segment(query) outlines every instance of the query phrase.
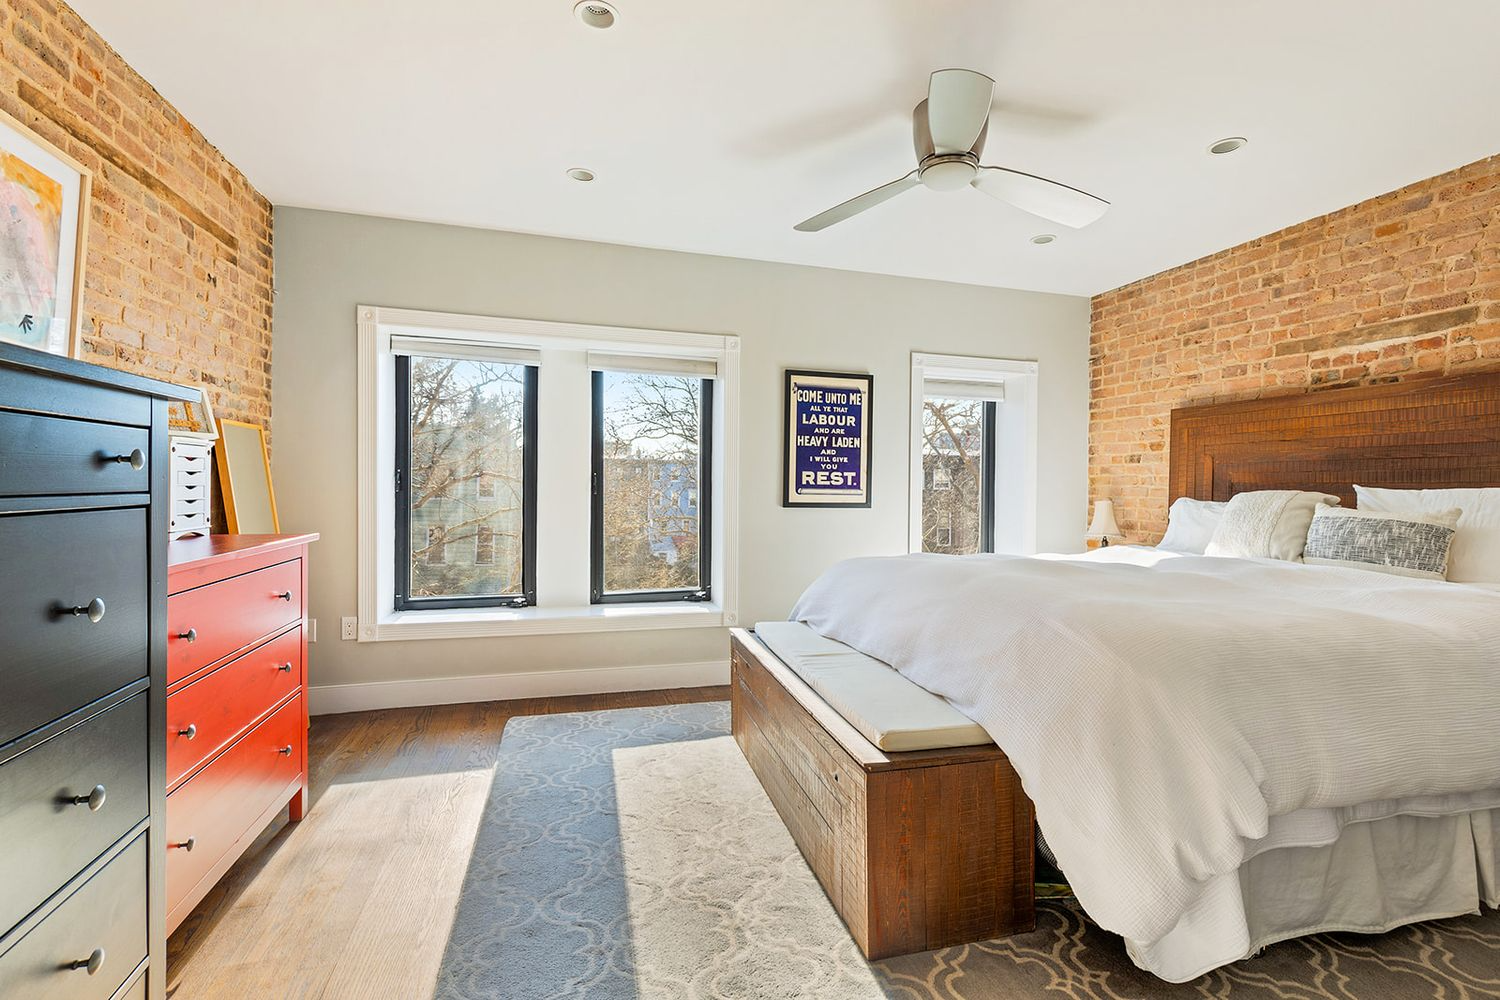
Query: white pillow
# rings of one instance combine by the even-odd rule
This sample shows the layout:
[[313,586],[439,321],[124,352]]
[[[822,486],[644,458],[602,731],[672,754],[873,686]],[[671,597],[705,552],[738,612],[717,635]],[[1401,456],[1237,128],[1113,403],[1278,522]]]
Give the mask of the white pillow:
[[1420,579],[1445,580],[1456,526],[1462,512],[1456,508],[1440,512],[1378,512],[1365,509],[1346,509],[1319,504],[1308,533],[1304,561],[1310,565],[1333,565]]
[[1362,487],[1355,485],[1359,509],[1386,512],[1411,512],[1435,513],[1454,508],[1462,509],[1450,555],[1448,580],[1453,582],[1500,583],[1500,488],[1471,488],[1411,490]]
[[1228,501],[1221,520],[1206,551],[1205,555],[1244,558],[1270,558],[1291,561],[1302,561],[1308,531],[1318,504],[1338,505],[1338,497],[1321,493],[1289,490],[1267,490],[1239,493]]
[[1169,521],[1166,533],[1157,547],[1164,550],[1203,555],[1212,539],[1215,530],[1222,517],[1227,502],[1205,501],[1182,497],[1175,500],[1169,509]]

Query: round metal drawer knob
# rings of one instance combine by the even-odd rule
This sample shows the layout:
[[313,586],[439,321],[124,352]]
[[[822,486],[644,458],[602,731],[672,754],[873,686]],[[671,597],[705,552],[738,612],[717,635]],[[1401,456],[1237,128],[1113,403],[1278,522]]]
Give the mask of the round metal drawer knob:
[[195,642],[197,638],[197,633],[195,628],[189,628],[188,630],[178,633],[177,637],[186,641],[191,644]]
[[88,795],[73,796],[70,800],[72,804],[87,805],[90,811],[96,812],[105,804],[107,793],[105,786],[101,784],[95,786]]
[[196,837],[188,837],[185,841],[167,844],[169,848],[173,848],[182,849],[191,852],[194,848],[196,844]]
[[276,750],[279,755],[290,756],[292,752],[293,748],[291,745],[287,745]]
[[292,593],[289,591],[284,591],[276,594],[275,596],[284,601],[290,602],[292,598]]
[[132,470],[138,471],[144,468],[145,462],[145,454],[141,449],[135,448],[130,453],[111,456],[108,461],[123,464],[128,464]]
[[277,665],[276,669],[281,672],[291,673],[293,663],[287,662]]
[[97,623],[102,620],[106,612],[106,605],[102,598],[96,597],[84,606],[75,606],[69,609],[73,617],[86,616],[91,623]]
[[69,964],[68,969],[86,969],[89,975],[95,975],[102,966],[107,955],[103,948],[95,948],[87,959],[73,961]]
[[195,724],[189,724],[187,727],[178,731],[179,735],[191,741],[197,736],[197,729]]

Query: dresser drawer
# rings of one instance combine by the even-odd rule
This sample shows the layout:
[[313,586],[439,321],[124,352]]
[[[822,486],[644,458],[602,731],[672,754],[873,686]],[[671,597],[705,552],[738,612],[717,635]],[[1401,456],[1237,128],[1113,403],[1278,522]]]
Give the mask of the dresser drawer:
[[209,499],[209,492],[202,482],[194,484],[186,484],[178,483],[173,486],[171,493],[171,502],[173,510],[184,510],[203,505]]
[[[0,671],[0,745],[26,733],[148,674],[148,618],[147,513],[145,507],[110,510],[0,516],[0,552],[4,556],[0,579],[0,636],[4,644]],[[85,610],[97,598],[104,612],[95,622]]]
[[[64,901],[60,907],[0,957],[0,997],[30,1000],[106,1000],[125,983],[147,953],[147,863],[146,834],[141,836]],[[92,955],[101,959],[92,973],[85,967]]]
[[192,532],[203,534],[209,534],[209,518],[206,512],[189,515],[172,515],[169,521],[169,530],[174,538],[181,533]]
[[[143,693],[107,710],[0,765],[0,879],[0,934],[11,928],[148,815],[147,696]],[[98,787],[104,790],[95,800],[87,799]]]
[[236,737],[285,698],[302,687],[302,629],[298,627],[241,656],[175,692],[168,697],[167,780],[169,788]]
[[302,561],[293,560],[169,596],[168,603],[168,680],[171,684],[302,618]]
[[146,1000],[147,996],[147,978],[148,974],[143,973],[129,989],[119,1000]]
[[205,488],[209,483],[213,467],[206,450],[202,456],[176,456],[175,460],[178,464],[172,469],[172,480],[174,488],[182,487]]
[[249,826],[276,801],[276,796],[297,780],[304,766],[301,756],[304,737],[304,711],[300,694],[233,744],[230,748],[167,797],[167,909],[170,924],[173,912],[243,834],[259,834]]
[[193,516],[207,517],[209,508],[208,497],[200,491],[190,492],[184,490],[181,494],[173,497],[171,505],[171,512],[174,517]]
[[149,488],[149,433],[147,429],[0,410],[0,496],[147,492]]

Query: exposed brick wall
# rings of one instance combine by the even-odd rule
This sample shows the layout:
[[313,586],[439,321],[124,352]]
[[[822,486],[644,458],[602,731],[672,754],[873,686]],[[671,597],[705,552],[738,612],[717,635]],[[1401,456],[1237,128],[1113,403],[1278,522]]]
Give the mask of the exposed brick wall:
[[207,384],[218,415],[269,425],[271,399],[272,207],[213,146],[65,4],[51,0],[0,0],[0,106],[94,171],[85,276],[81,357],[86,360],[190,385]]
[[1090,491],[1093,498],[1113,498],[1122,528],[1134,540],[1155,542],[1165,530],[1168,483],[1167,454],[1170,410],[1176,406],[1500,367],[1500,155],[1270,235],[1095,297],[1092,304],[1090,452]]

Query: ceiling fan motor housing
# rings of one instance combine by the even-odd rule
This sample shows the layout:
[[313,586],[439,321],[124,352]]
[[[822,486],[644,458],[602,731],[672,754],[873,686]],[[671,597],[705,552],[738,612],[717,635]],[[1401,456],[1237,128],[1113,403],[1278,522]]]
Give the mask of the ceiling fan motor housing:
[[923,160],[918,169],[919,178],[925,187],[935,191],[948,191],[957,190],[970,185],[977,175],[979,166],[978,159],[971,154],[935,154]]

